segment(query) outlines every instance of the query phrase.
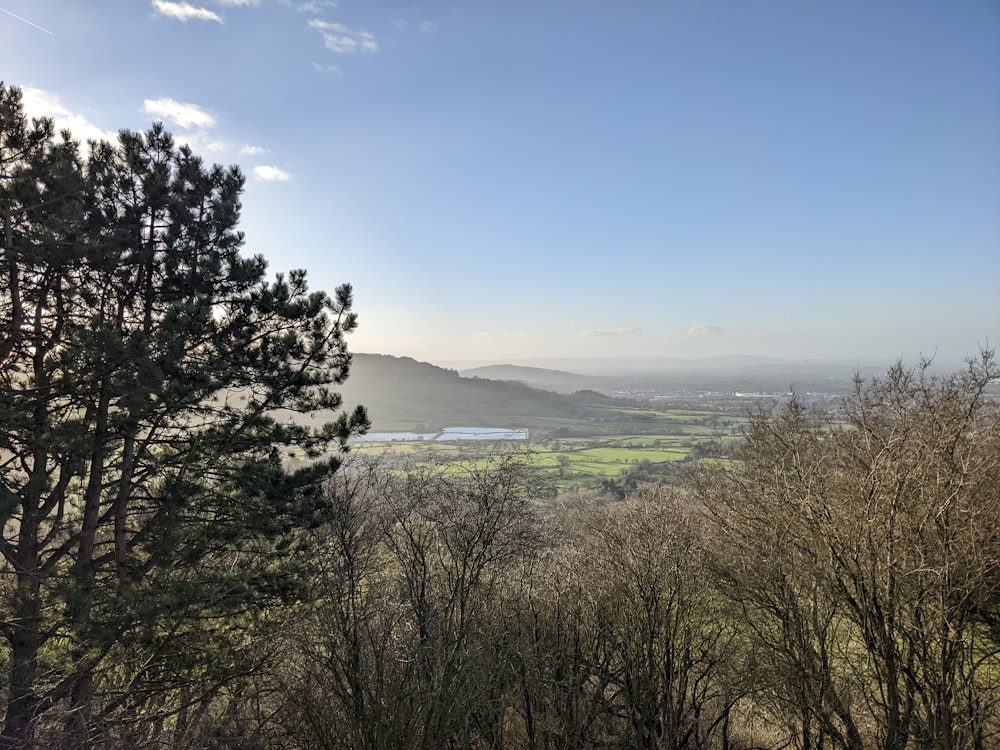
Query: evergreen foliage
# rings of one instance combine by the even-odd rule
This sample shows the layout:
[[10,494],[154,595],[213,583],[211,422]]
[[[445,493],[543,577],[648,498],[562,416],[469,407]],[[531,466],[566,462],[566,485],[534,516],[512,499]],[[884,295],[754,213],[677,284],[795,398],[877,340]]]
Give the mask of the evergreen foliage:
[[[65,132],[57,136],[50,120],[26,121],[17,89],[0,85],[0,212],[4,290],[0,299],[0,517],[3,528],[3,631],[9,679],[4,690],[7,708],[0,747],[32,747],[58,736],[79,747],[126,738],[135,719],[172,720],[254,665],[243,658],[252,628],[267,602],[295,596],[286,563],[289,535],[313,515],[317,489],[339,462],[327,454],[368,425],[362,408],[317,430],[292,422],[288,415],[341,407],[335,388],[346,379],[351,361],[344,336],[357,326],[350,285],[339,287],[333,296],[309,290],[302,270],[268,281],[264,258],[242,256],[243,235],[237,229],[244,178],[238,169],[207,165],[157,124],[144,134],[122,131],[116,144],[92,142],[84,149]],[[318,460],[294,474],[282,469],[282,453],[294,445]]]

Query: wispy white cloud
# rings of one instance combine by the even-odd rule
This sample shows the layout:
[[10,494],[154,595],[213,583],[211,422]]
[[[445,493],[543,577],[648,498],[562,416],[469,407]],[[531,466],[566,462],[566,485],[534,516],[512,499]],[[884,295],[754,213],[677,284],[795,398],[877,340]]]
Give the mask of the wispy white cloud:
[[215,124],[215,118],[208,112],[194,104],[178,102],[170,98],[144,99],[142,111],[148,115],[162,118],[182,128],[212,128]]
[[218,4],[223,6],[238,7],[256,7],[260,5],[260,0],[213,0]]
[[722,327],[710,325],[697,325],[689,328],[686,332],[687,335],[700,336],[725,334],[725,331]]
[[155,11],[164,16],[183,22],[190,20],[211,21],[222,23],[223,19],[219,14],[209,9],[192,5],[186,2],[173,2],[169,0],[152,0],[151,4]]
[[326,10],[336,8],[338,3],[333,0],[308,0],[305,2],[292,3],[287,0],[282,4],[293,6],[297,11],[314,14],[318,14]]
[[263,181],[272,182],[285,182],[291,180],[292,176],[291,174],[277,167],[268,165],[261,165],[253,168],[252,172],[255,177]]
[[620,327],[622,328],[604,329],[592,329],[583,331],[581,335],[585,337],[617,337],[633,335],[639,333],[641,329],[637,327]]
[[212,137],[210,131],[195,130],[180,132],[172,132],[176,145],[188,145],[194,153],[202,155],[217,154],[221,155],[232,154],[236,148],[232,142]]
[[329,65],[324,65],[314,61],[312,63],[313,68],[318,72],[325,74],[340,74],[341,70],[337,66]]
[[319,19],[309,20],[308,26],[320,32],[322,36],[327,49],[340,54],[365,53],[373,53],[378,51],[377,43],[374,35],[370,32],[353,30],[338,22],[330,22]]
[[193,150],[208,153],[219,153],[230,152],[232,148],[232,144],[228,141],[212,139],[213,140],[207,140],[202,137],[194,136],[184,136],[189,142]]
[[24,87],[22,91],[22,100],[26,116],[37,118],[46,117],[53,120],[58,130],[68,129],[74,138],[82,142],[90,140],[106,140],[114,142],[118,139],[116,132],[102,130],[82,115],[72,112],[62,104],[56,94],[38,88]]
[[143,113],[153,118],[165,121],[173,128],[179,128],[184,132],[174,133],[177,144],[187,144],[195,152],[206,154],[218,154],[231,153],[235,147],[231,142],[219,138],[209,131],[216,125],[216,119],[212,114],[195,104],[179,102],[170,98],[145,99],[142,109]]
[[[168,122],[186,132],[174,133],[177,144],[188,144],[197,154],[232,154],[237,151],[241,156],[259,157],[267,153],[266,149],[248,144],[238,147],[232,142],[215,137],[210,128],[216,125],[215,117],[193,104],[184,104],[167,98],[144,101],[142,110],[145,114]],[[61,102],[56,94],[38,88],[24,87],[22,91],[22,99],[26,116],[37,118],[46,117],[53,120],[57,130],[69,130],[74,138],[84,144],[91,140],[105,140],[115,144],[118,137],[118,132],[103,130],[82,115],[71,111]],[[254,173],[260,180],[277,181],[288,181],[292,176],[288,173],[275,167],[266,166],[255,168]]]
[[[428,33],[437,31],[440,27],[438,23],[430,21],[422,21],[414,27],[421,32]],[[400,31],[405,31],[410,28],[410,21],[404,17],[398,16],[391,21],[392,25]]]

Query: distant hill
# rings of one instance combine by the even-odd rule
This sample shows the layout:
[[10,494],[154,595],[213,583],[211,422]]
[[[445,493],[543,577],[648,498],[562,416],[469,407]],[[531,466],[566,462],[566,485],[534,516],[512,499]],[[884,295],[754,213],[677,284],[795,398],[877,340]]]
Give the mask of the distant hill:
[[520,365],[504,364],[477,367],[460,371],[461,376],[469,378],[478,378],[521,382],[533,387],[563,393],[570,393],[590,388],[595,385],[595,378],[566,371]]
[[347,408],[363,403],[368,409],[375,431],[410,430],[422,431],[452,426],[531,427],[556,427],[563,423],[588,419],[607,409],[612,400],[593,391],[567,395],[533,388],[521,382],[480,377],[465,377],[457,372],[406,357],[372,354],[354,354],[349,379],[340,390]]
[[[453,426],[553,429],[596,420],[608,423],[622,420],[622,410],[659,394],[686,393],[784,392],[790,387],[802,393],[844,394],[850,390],[855,371],[865,376],[882,370],[845,363],[794,361],[752,357],[723,357],[685,361],[668,359],[618,360],[619,375],[591,373],[517,364],[481,365],[458,371],[404,357],[374,354],[355,354],[349,380],[340,388],[346,407],[365,404],[373,421],[373,431],[430,431]],[[317,415],[309,421],[325,419],[330,415]]]
[[[860,370],[882,373],[891,361],[872,361],[821,359],[816,360],[779,358],[750,355],[721,355],[712,357],[698,358],[663,357],[658,356],[642,357],[553,359],[527,359],[501,365],[482,362],[444,362],[443,366],[455,368],[464,375],[477,374],[481,371],[490,372],[494,367],[513,368],[511,379],[535,382],[533,371],[540,371],[539,377],[549,377],[543,373],[561,373],[574,377],[613,379],[699,374],[704,377],[709,373],[759,372],[771,370],[800,371],[818,370],[835,372]],[[956,368],[947,365],[946,372]]]
[[451,363],[465,376],[494,377],[522,382],[534,387],[564,393],[570,393],[586,389],[626,397],[648,394],[708,391],[730,393],[741,391],[783,392],[791,386],[798,391],[813,391],[844,394],[851,390],[855,373],[868,377],[885,373],[885,366],[868,363],[827,360],[797,360],[742,355],[692,359],[657,357],[641,358],[554,360],[526,360],[515,364],[489,365],[482,363]]

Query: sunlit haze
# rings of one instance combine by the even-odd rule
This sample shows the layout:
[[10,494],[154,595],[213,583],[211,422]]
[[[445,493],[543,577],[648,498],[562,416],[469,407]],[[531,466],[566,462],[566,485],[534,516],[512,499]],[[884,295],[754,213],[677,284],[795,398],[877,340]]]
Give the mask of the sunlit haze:
[[954,358],[1000,342],[1000,4],[996,0],[754,1],[578,2],[419,2],[259,0],[103,0],[98,3],[0,0],[0,77],[23,90],[28,114],[53,116],[82,140],[161,122],[209,161],[240,164],[247,178],[243,217],[247,252],[264,254],[274,272],[305,267],[316,289],[352,282],[361,325],[350,341],[352,350],[410,356],[430,362],[738,355],[889,360],[928,354]]

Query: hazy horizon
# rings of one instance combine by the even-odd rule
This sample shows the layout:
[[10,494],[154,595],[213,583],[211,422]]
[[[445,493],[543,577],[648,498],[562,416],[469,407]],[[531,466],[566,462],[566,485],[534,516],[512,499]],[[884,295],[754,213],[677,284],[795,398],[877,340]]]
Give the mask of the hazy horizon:
[[533,369],[552,372],[561,372],[571,375],[639,375],[645,373],[720,373],[725,371],[779,369],[820,371],[827,368],[832,372],[859,371],[864,373],[881,375],[885,370],[897,362],[915,368],[925,359],[929,360],[931,372],[954,372],[964,368],[969,358],[978,359],[978,352],[964,357],[921,356],[911,357],[900,356],[892,358],[833,358],[801,359],[745,355],[717,355],[706,357],[630,357],[521,358],[468,360],[423,360],[405,355],[371,352],[355,352],[360,355],[403,357],[462,373],[480,369],[505,367]]
[[5,83],[23,88],[29,115],[51,115],[81,139],[144,128],[157,119],[208,161],[240,164],[248,178],[243,217],[247,252],[264,254],[274,271],[306,268],[315,289],[353,283],[360,323],[349,347],[434,362],[741,356],[884,362],[930,355],[956,361],[1000,340],[1000,4],[987,0],[949,4],[926,0],[731,3],[721,0],[628,4],[589,2],[443,4],[305,0],[110,0],[95,5],[53,0],[2,0],[0,27]]

